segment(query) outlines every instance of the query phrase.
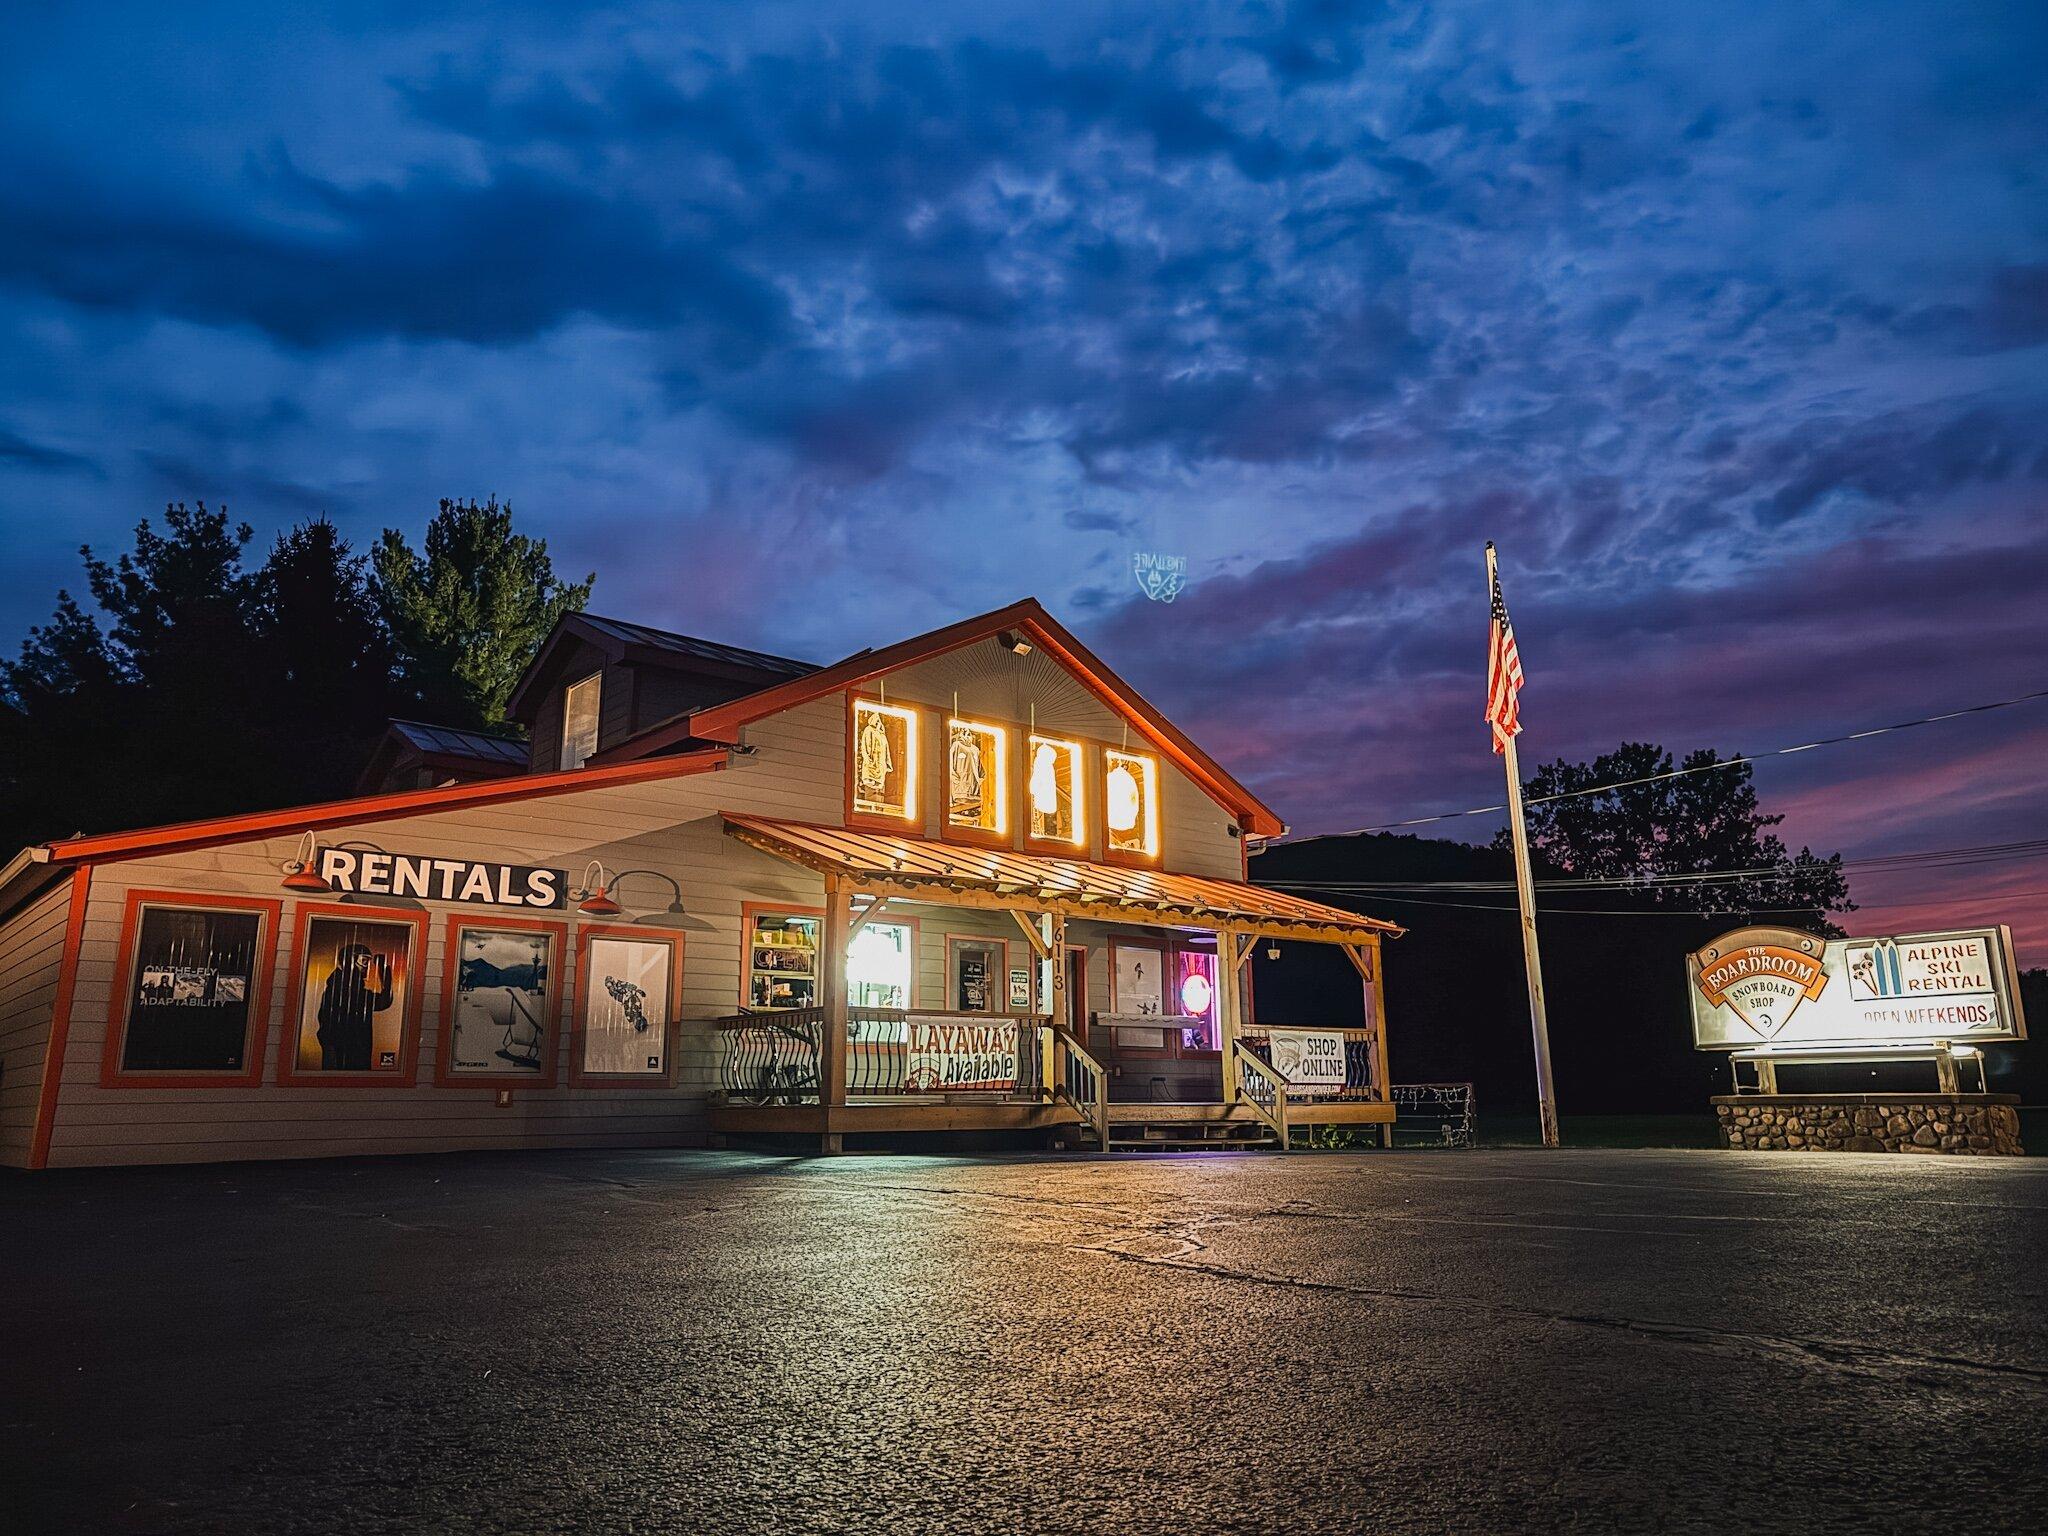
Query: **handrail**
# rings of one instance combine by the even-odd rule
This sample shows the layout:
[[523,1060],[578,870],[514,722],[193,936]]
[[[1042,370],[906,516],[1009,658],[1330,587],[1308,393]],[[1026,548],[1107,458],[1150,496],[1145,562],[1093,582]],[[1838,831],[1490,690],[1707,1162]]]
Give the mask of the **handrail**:
[[1385,1093],[1374,1084],[1376,1034],[1371,1028],[1271,1023],[1262,1020],[1256,1025],[1248,1025],[1239,1032],[1238,1040],[1254,1049],[1255,1055],[1261,1048],[1270,1053],[1271,1030],[1302,1029],[1341,1034],[1345,1043],[1346,1081],[1343,1086],[1296,1087],[1293,1091],[1295,1098],[1355,1102],[1385,1102]]
[[1101,1065],[1072,1034],[1057,1024],[1042,1025],[1041,1042],[1043,1056],[1049,1058],[1051,1069],[1047,1074],[1052,1099],[1065,1099],[1076,1108],[1096,1137],[1101,1151],[1109,1149],[1108,1076]]
[[1233,1041],[1233,1051],[1241,1089],[1241,1100],[1250,1104],[1255,1113],[1278,1138],[1283,1151],[1292,1149],[1288,1119],[1288,1088],[1284,1081],[1268,1062],[1240,1040]]

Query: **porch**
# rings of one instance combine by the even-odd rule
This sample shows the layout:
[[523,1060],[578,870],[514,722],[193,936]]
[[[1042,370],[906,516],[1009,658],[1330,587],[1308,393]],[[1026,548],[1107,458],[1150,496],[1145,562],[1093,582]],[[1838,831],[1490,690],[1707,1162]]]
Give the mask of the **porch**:
[[[746,1010],[716,1021],[721,1081],[708,1112],[718,1133],[816,1135],[825,1150],[839,1150],[846,1135],[983,1131],[1037,1132],[1094,1147],[1290,1146],[1307,1126],[1392,1126],[1379,945],[1397,926],[1239,882],[944,844],[894,835],[727,815],[730,835],[823,876],[815,1006]],[[1024,939],[1037,981],[1020,987],[1017,970],[989,1001],[1030,1002],[1028,1009],[872,1007],[850,998],[844,956],[869,924],[912,923],[927,909],[1001,916]],[[1252,1019],[1248,965],[1258,946],[1283,941],[1333,943],[1349,957],[1360,979],[1361,1027],[1296,1031]],[[1130,934],[1158,934],[1158,955],[1195,956],[1180,990],[1195,1012],[1170,1012],[1174,998],[1132,1013],[1086,1007],[1086,970],[1072,971],[1068,957],[1090,939],[1145,950]]]

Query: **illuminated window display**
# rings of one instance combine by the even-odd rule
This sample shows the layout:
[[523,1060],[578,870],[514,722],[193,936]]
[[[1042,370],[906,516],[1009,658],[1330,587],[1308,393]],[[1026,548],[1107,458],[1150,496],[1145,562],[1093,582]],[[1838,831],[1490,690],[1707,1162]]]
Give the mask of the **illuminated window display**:
[[1149,859],[1158,854],[1158,768],[1155,759],[1114,749],[1104,749],[1104,810],[1107,848],[1112,852]]
[[948,721],[946,825],[952,829],[1002,835],[1008,831],[1007,733],[1000,727],[955,718]]
[[915,967],[915,929],[909,924],[876,920],[865,924],[849,944],[847,959],[849,1004],[858,1008],[908,1009],[912,1004]]
[[805,1008],[815,1006],[819,1000],[817,955],[822,927],[822,915],[812,912],[751,911],[746,918],[749,976],[746,1001],[751,1008]]
[[852,808],[858,814],[913,821],[917,815],[917,716],[913,710],[868,699],[855,699],[852,708]]
[[1065,844],[1075,848],[1085,848],[1087,835],[1081,809],[1081,745],[1077,742],[1033,734],[1027,742],[1027,835],[1032,841]]
[[397,1074],[403,1065],[406,1023],[416,963],[414,923],[367,920],[350,915],[304,915],[299,1014],[294,1070],[300,1073],[356,1073]]

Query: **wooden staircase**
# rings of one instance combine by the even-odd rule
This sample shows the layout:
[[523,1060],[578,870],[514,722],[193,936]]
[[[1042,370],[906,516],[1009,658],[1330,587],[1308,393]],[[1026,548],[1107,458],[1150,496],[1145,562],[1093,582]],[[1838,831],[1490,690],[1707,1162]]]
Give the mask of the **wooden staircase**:
[[[1280,1144],[1272,1129],[1246,1107],[1215,1103],[1120,1102],[1108,1104],[1108,1150],[1173,1152],[1275,1149]],[[1090,1147],[1097,1145],[1088,1126],[1062,1127],[1056,1138],[1064,1145]]]

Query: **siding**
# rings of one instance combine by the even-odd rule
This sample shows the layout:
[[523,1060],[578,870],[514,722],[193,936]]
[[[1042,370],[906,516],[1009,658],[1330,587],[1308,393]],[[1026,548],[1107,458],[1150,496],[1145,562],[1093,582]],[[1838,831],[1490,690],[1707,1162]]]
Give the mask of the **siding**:
[[[1125,722],[1041,649],[1017,658],[991,639],[884,675],[880,686],[890,699],[950,712],[956,705],[964,715],[1013,726],[1012,795],[1022,794],[1021,739],[1035,720],[1038,730],[1118,745],[1124,740]],[[1162,868],[1237,880],[1243,878],[1241,842],[1230,833],[1231,816],[1180,770],[1161,757]],[[811,764],[829,751],[836,798],[844,775],[845,704],[836,698],[830,722],[819,711],[820,700],[747,727],[746,738],[768,757],[772,749]],[[928,729],[921,734],[919,772],[927,837],[939,837],[944,744],[940,732]],[[1091,830],[1100,856],[1100,829],[1094,813],[1099,794],[1090,793]],[[1091,792],[1099,774],[1099,757],[1092,749],[1087,755]],[[843,822],[843,800],[836,799],[830,816],[815,819]],[[815,741],[801,744],[794,738],[808,728],[819,732]],[[1133,735],[1134,749],[1150,752],[1149,745]],[[860,691],[871,695],[878,690],[873,682]]]
[[[837,737],[840,707],[835,699],[768,726],[764,740],[788,738],[806,750],[739,760],[727,772],[331,829],[323,842],[367,841],[389,851],[555,866],[575,877],[590,857],[614,869],[649,869],[676,879],[688,911],[679,919],[660,913],[668,895],[659,882],[629,876],[619,894],[646,927],[682,933],[684,950],[676,1088],[568,1087],[566,1034],[575,988],[575,912],[546,914],[570,926],[554,1039],[559,1087],[518,1086],[509,1109],[496,1107],[494,1086],[435,1087],[447,917],[458,912],[485,924],[505,910],[432,901],[401,905],[430,914],[420,985],[418,1065],[411,1084],[334,1087],[280,1086],[276,1060],[293,1018],[295,900],[279,891],[280,870],[296,839],[285,836],[96,867],[86,914],[50,1165],[216,1160],[482,1148],[686,1144],[703,1139],[705,1096],[718,1081],[717,1041],[707,1022],[735,1011],[742,902],[821,903],[819,879],[725,836],[716,815],[722,809],[817,819],[838,813],[840,785],[814,744]],[[100,1086],[101,1057],[126,957],[116,953],[128,892],[138,889],[284,897],[257,1088]],[[31,929],[47,898],[6,925],[7,940]],[[10,1070],[5,1088],[34,1092]],[[53,929],[60,938],[64,912],[57,902]]]
[[72,880],[63,879],[0,926],[0,1166],[26,1167],[63,952]]

